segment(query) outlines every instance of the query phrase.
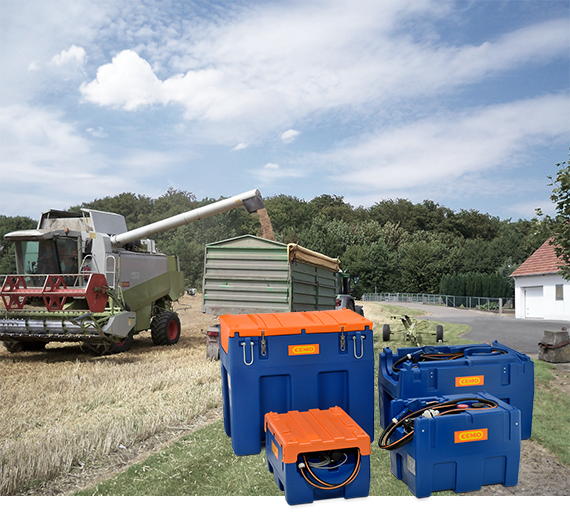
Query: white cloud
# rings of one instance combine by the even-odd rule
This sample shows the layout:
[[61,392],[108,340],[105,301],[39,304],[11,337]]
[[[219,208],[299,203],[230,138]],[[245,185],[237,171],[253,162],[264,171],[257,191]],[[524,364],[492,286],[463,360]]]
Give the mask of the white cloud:
[[103,128],[104,127],[99,127],[97,128],[88,128],[85,130],[93,136],[93,137],[100,138],[104,138],[108,137],[108,135]]
[[260,169],[251,170],[247,173],[255,178],[256,182],[263,188],[276,186],[289,180],[302,178],[306,175],[306,171],[289,167],[283,168],[278,164],[270,162]]
[[407,188],[437,184],[444,184],[449,180],[516,165],[535,148],[566,140],[570,134],[568,115],[570,103],[566,95],[553,95],[513,103],[469,110],[459,113],[444,113],[432,118],[413,122],[364,136],[357,143],[314,157],[324,167],[338,169],[336,180],[348,186],[386,191],[399,190],[405,184]]
[[238,143],[233,149],[232,151],[239,151],[247,148],[248,146],[247,144],[243,143]]
[[151,105],[161,100],[161,81],[157,78],[148,62],[141,58],[133,51],[126,49],[113,58],[111,63],[101,66],[98,70],[96,79],[90,83],[81,85],[80,91],[88,101],[104,106],[121,107],[128,111],[134,110],[143,105]]
[[[479,45],[452,46],[421,37],[421,30],[416,38],[394,32],[394,27],[420,16],[426,21],[440,16],[447,8],[435,2],[363,2],[358,4],[335,1],[322,3],[299,3],[287,6],[268,4],[238,11],[236,15],[210,23],[206,21],[187,39],[181,36],[169,39],[168,44],[177,52],[172,59],[179,73],[159,80],[149,62],[132,50],[124,50],[98,70],[96,79],[82,86],[81,91],[87,101],[100,105],[132,111],[150,105],[182,105],[186,119],[205,123],[215,135],[236,140],[239,133],[251,139],[325,113],[342,111],[351,117],[369,110],[408,108],[427,109],[425,98],[449,92],[458,86],[476,84],[492,75],[535,60],[545,61],[568,50],[568,38],[565,20],[546,22],[512,32],[499,39]],[[153,47],[140,48],[152,54]]]
[[290,129],[286,131],[281,135],[281,140],[285,143],[290,143],[294,141],[300,133],[301,132],[291,129]]
[[6,215],[19,215],[38,216],[41,212],[50,208],[64,209],[95,198],[121,193],[137,186],[145,175],[155,176],[156,169],[166,170],[172,162],[156,156],[157,152],[147,151],[137,157],[132,150],[126,152],[122,157],[111,160],[96,150],[92,143],[77,133],[75,126],[64,121],[63,113],[24,106],[0,108],[0,138],[2,145],[0,156],[0,177],[1,189],[0,213]]
[[86,54],[85,50],[81,47],[73,45],[68,50],[64,50],[59,54],[53,56],[50,62],[52,65],[59,66],[65,66],[70,65],[83,66],[87,60]]

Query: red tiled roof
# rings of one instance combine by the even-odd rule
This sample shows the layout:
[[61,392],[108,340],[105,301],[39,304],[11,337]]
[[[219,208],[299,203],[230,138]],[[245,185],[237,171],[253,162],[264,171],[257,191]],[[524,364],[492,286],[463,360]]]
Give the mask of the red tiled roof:
[[555,254],[554,247],[550,243],[550,239],[544,243],[517,269],[510,275],[512,277],[541,274],[553,274],[558,272],[560,265],[564,262]]

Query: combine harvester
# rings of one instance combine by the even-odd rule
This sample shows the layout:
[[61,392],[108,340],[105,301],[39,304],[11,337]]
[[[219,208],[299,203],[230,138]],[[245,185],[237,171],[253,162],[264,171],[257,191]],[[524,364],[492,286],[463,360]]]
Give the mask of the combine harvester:
[[184,293],[184,278],[176,256],[168,256],[157,251],[153,240],[147,237],[242,206],[250,213],[265,210],[260,192],[256,189],[140,228],[128,231],[124,217],[117,214],[88,209],[78,213],[50,210],[42,214],[37,229],[12,232],[5,235],[5,239],[15,243],[17,274],[1,276],[0,305],[0,339],[9,352],[44,349],[48,342],[81,342],[97,355],[113,354],[129,350],[135,334],[150,329],[154,345],[171,345],[177,343],[180,335],[180,321],[172,306]]

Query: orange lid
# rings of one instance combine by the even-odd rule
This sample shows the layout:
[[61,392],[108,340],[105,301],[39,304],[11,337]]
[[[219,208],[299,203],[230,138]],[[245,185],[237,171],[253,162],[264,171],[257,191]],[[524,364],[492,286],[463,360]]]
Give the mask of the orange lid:
[[265,431],[270,430],[278,444],[282,447],[282,462],[287,463],[295,463],[299,454],[310,452],[325,451],[337,449],[358,448],[363,456],[370,455],[370,436],[345,412],[339,407],[333,407],[328,410],[312,409],[306,412],[292,411],[282,414],[272,412],[265,414]]
[[251,337],[279,335],[290,335],[301,334],[303,330],[307,333],[331,333],[343,331],[364,331],[368,326],[371,330],[374,323],[351,310],[343,309],[341,310],[333,310],[302,312],[294,312],[232,315],[228,314],[219,317],[221,342],[222,348],[228,354],[228,337],[234,337],[237,333],[241,337]]
[[293,312],[258,314],[224,315],[220,316],[220,323],[223,330],[224,326],[228,331],[228,336],[233,337],[237,332],[242,337],[261,336],[262,332],[265,336],[301,334],[303,329],[307,333],[326,333],[343,331],[364,331],[367,325],[372,330],[372,322],[351,310],[345,309],[341,310],[334,310],[303,312]]

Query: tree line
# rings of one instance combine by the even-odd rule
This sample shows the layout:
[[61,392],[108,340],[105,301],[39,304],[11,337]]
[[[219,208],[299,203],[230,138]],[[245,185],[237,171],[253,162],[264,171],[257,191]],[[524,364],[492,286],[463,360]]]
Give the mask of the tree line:
[[[264,199],[277,242],[293,243],[341,260],[341,267],[360,277],[354,293],[358,296],[366,292],[445,293],[451,283],[457,283],[457,276],[494,276],[494,283],[508,284],[512,296],[512,281],[507,277],[549,237],[543,220],[505,220],[471,209],[457,212],[429,200],[414,204],[406,199],[390,199],[381,201],[368,208],[351,206],[342,196],[323,195],[307,200],[287,195],[277,195]],[[259,217],[239,208],[154,236],[158,249],[164,253],[178,255],[187,286],[201,289],[205,245],[246,234],[261,236]],[[199,200],[190,192],[169,188],[164,195],[154,199],[144,195],[125,193],[70,207],[70,211],[79,211],[82,207],[118,213],[124,216],[130,230],[222,199],[206,198]],[[0,237],[10,231],[37,227],[37,222],[29,218],[0,216]],[[9,242],[1,240],[5,250],[0,252],[0,274],[15,272],[13,250]]]

